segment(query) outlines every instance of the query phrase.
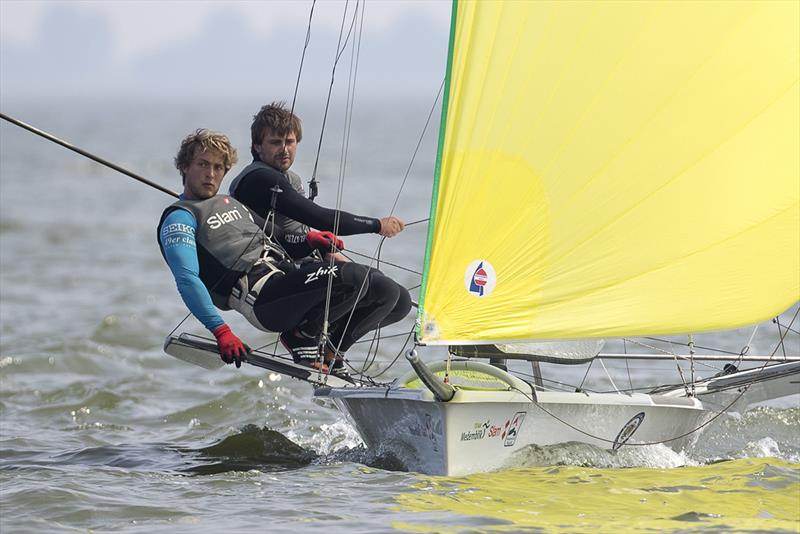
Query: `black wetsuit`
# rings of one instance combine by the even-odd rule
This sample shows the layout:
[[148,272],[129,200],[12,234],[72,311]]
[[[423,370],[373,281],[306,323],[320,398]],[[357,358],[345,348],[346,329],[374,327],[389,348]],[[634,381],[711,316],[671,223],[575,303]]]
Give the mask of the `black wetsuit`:
[[[336,262],[329,315],[331,343],[343,353],[358,339],[369,331],[398,321],[407,315],[411,307],[411,299],[407,290],[376,269],[352,262]],[[329,262],[312,261],[305,263],[281,276],[273,277],[264,285],[254,309],[260,323],[272,331],[285,331],[297,325],[306,335],[315,336],[319,334],[323,326]],[[231,194],[263,219],[267,217],[273,198],[272,188],[277,185],[282,191],[274,196],[276,212],[316,229],[333,231],[337,211],[319,206],[295,191],[285,175],[272,168],[260,167],[248,170],[235,179]],[[347,235],[380,232],[380,220],[339,211],[338,235]],[[293,257],[310,254],[311,249],[307,243],[291,244],[283,242]],[[298,247],[304,247],[305,254],[298,254]]]
[[[344,353],[362,336],[371,330],[397,322],[407,315],[411,306],[409,292],[377,270],[352,262],[335,262],[329,314],[330,331],[328,336],[332,345]],[[319,335],[324,321],[329,262],[308,262],[289,272],[270,278],[264,286],[253,308],[259,322],[271,331],[288,331],[297,326],[308,336],[315,337]],[[354,305],[356,309],[350,317]]]

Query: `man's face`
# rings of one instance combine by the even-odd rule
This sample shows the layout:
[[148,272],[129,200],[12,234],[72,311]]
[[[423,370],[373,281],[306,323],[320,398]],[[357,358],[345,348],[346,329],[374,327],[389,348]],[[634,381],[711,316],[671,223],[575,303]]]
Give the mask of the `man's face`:
[[187,199],[202,200],[215,196],[227,171],[225,167],[225,161],[222,153],[216,150],[208,150],[195,154],[188,168],[184,169],[184,194]]
[[274,130],[267,129],[261,143],[253,146],[261,161],[281,172],[286,172],[294,162],[297,146],[296,134],[292,132],[285,136],[278,135]]

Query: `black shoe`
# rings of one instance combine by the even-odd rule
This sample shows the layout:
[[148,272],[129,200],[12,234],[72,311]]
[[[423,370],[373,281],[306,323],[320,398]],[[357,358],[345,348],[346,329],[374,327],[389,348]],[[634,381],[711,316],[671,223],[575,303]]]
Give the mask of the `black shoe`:
[[347,369],[344,354],[337,351],[336,347],[329,338],[326,343],[326,349],[327,347],[326,356],[327,356],[328,351],[335,355],[334,364],[330,366],[330,360],[325,362],[331,367],[330,374],[347,381],[355,383],[352,378]]
[[331,375],[351,383],[354,384],[356,383],[349,373],[343,359],[337,358],[331,368],[330,373]]
[[322,363],[319,354],[319,348],[314,339],[310,338],[303,338],[295,335],[290,332],[284,332],[279,337],[282,344],[289,352],[292,356],[294,363],[316,370],[326,373],[328,372],[328,367]]

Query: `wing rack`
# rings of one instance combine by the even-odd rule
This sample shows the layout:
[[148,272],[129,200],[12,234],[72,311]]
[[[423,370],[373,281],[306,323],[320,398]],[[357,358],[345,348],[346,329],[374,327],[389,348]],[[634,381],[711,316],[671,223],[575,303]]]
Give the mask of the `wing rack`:
[[[210,339],[188,333],[183,333],[178,336],[171,335],[166,338],[164,346],[164,351],[171,356],[207,369],[217,369],[226,365],[221,360],[216,342]],[[327,375],[258,350],[254,350],[247,358],[246,363],[258,367],[311,383],[315,386],[340,387],[354,386],[353,383],[332,374]]]

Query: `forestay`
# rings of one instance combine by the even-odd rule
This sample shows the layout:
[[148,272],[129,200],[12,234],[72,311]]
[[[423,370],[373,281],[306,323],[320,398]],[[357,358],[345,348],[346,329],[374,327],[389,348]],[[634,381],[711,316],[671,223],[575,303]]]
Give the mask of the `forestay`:
[[454,8],[446,95],[419,314],[419,338],[422,343],[443,344],[694,332],[735,327],[772,317],[800,299],[800,74],[800,2],[713,2],[504,2],[458,2]]

